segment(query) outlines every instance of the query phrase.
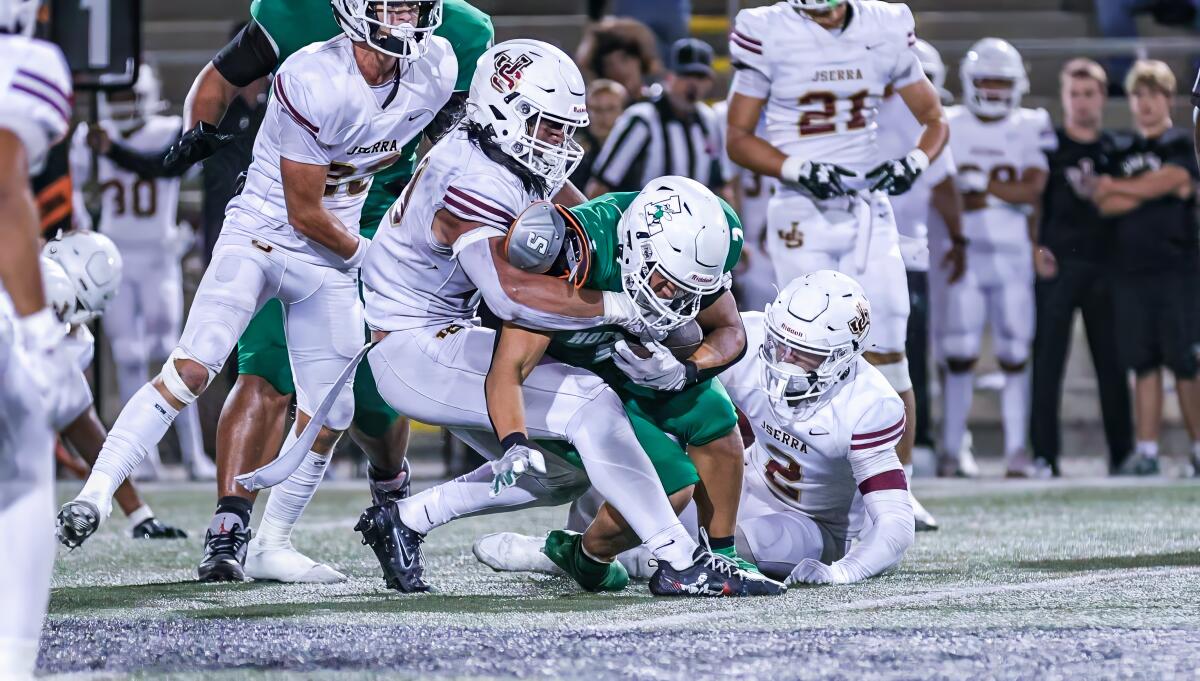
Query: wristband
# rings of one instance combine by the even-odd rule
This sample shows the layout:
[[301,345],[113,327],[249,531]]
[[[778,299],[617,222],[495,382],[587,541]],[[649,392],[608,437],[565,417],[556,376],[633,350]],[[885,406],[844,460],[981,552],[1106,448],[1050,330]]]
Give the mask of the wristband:
[[780,176],[783,180],[794,183],[798,182],[805,160],[797,156],[789,156],[784,162],[781,169]]
[[370,240],[359,235],[358,242],[355,252],[350,258],[345,261],[345,269],[354,269],[360,267],[366,256],[368,248],[370,244]]
[[911,151],[907,156],[907,158],[913,167],[922,172],[926,170],[930,164],[930,160],[927,154],[922,150],[918,148]]
[[518,446],[532,447],[532,444],[525,433],[517,431],[509,434],[501,439],[501,448],[506,452],[514,446]]
[[685,366],[685,380],[684,385],[685,387],[693,385],[699,381],[699,369],[695,362],[689,360],[685,360],[681,363]]
[[949,238],[951,243],[956,246],[966,246],[970,244],[969,240],[964,236],[960,234],[951,234]]

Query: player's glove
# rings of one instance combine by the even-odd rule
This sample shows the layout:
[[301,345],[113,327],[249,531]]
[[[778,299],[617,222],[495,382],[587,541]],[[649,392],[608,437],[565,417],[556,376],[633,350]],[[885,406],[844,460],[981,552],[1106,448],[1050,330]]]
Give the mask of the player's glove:
[[977,168],[963,168],[955,177],[955,185],[960,193],[966,194],[979,193],[987,193],[989,182],[988,174],[982,170]]
[[523,444],[511,445],[502,458],[490,464],[494,476],[491,487],[490,496],[495,497],[516,483],[520,476],[530,470],[540,473],[546,473],[544,457],[539,451]]
[[915,181],[928,167],[930,162],[928,157],[921,149],[914,149],[905,157],[884,162],[866,174],[867,179],[873,181],[870,191],[877,191],[882,190],[893,196],[903,194],[911,188]]
[[640,308],[627,293],[606,291],[602,295],[604,310],[603,324],[616,324],[638,338],[650,338],[654,340],[661,340],[666,337],[666,332],[657,331],[649,327],[645,322]]
[[623,338],[614,344],[612,358],[617,367],[638,385],[661,391],[674,392],[682,390],[689,382],[690,378],[694,379],[695,365],[678,361],[666,347],[655,341],[645,341],[644,346],[651,353],[649,357],[643,358],[636,355]]
[[851,192],[843,183],[843,178],[858,176],[855,172],[835,164],[807,161],[793,156],[785,160],[781,173],[781,180],[800,185],[816,199],[823,200],[845,195]]
[[842,567],[836,564],[828,565],[814,559],[803,559],[793,570],[788,577],[787,584],[847,584],[851,581]]
[[207,158],[234,141],[236,135],[219,133],[216,127],[206,122],[200,121],[195,127],[184,134],[169,148],[163,159],[164,169],[169,173],[180,173],[196,163]]

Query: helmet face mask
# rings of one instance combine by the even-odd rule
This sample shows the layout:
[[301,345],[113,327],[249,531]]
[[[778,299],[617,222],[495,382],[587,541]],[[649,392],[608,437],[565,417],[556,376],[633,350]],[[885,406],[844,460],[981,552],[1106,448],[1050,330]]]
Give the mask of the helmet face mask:
[[[698,313],[703,293],[675,281],[662,267],[660,263],[644,260],[643,271],[635,275],[631,273],[623,278],[624,288],[641,310],[643,319],[650,328],[660,332],[669,332],[693,320]],[[665,297],[661,293],[669,293]]]
[[[526,132],[512,144],[511,156],[553,185],[571,175],[582,160],[585,152],[573,137],[578,127],[577,123],[540,110],[525,102],[515,106],[519,116],[524,110],[529,113],[525,126]],[[560,138],[556,143],[545,138]]]
[[166,110],[169,104],[161,98],[161,84],[153,66],[143,62],[139,68],[137,80],[131,89],[114,93],[100,92],[97,101],[98,115],[101,120],[111,121],[120,132],[127,133],[141,126],[150,118]]
[[[442,0],[332,0],[335,18],[346,34],[355,42],[365,42],[378,51],[408,62],[420,60],[429,50],[429,38],[442,23]],[[417,14],[415,24],[411,20],[411,13]]]
[[1022,57],[1011,44],[997,38],[986,38],[973,45],[964,58],[960,69],[963,91],[963,104],[975,115],[982,118],[1004,118],[1021,107],[1022,98],[1029,90],[1028,78]]
[[809,12],[823,13],[831,11],[841,4],[844,0],[788,0],[789,4],[794,8],[800,11]]
[[38,11],[42,0],[0,0],[0,32],[5,32],[16,35],[32,36],[36,28]]

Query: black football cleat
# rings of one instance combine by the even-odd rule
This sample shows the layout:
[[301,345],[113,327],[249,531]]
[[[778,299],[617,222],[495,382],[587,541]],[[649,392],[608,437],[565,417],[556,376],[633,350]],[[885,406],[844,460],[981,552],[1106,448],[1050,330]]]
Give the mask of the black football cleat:
[[202,582],[239,582],[246,581],[244,569],[248,543],[252,535],[251,530],[243,528],[238,522],[231,527],[215,533],[210,529],[206,532],[204,555],[198,566],[198,579]]
[[402,465],[400,476],[404,476],[401,485],[398,489],[390,490],[379,489],[376,485],[376,481],[367,476],[373,503],[375,505],[382,506],[394,501],[406,498],[410,495],[411,483],[411,470],[409,462],[407,458],[405,458]]
[[388,588],[407,593],[429,591],[429,587],[423,580],[423,559],[420,546],[424,536],[408,527],[401,520],[398,509],[394,503],[369,507],[362,514],[354,529],[363,535],[362,543],[371,547],[380,563]]
[[131,532],[133,539],[187,539],[187,533],[182,529],[167,525],[155,517],[151,517],[144,520],[132,528]]
[[80,499],[65,503],[61,508],[57,516],[57,529],[56,536],[61,543],[70,549],[74,549],[78,547],[99,528],[100,520],[100,511],[92,502]]
[[786,585],[763,576],[741,570],[733,560],[711,552],[701,545],[693,554],[693,563],[685,570],[677,570],[665,561],[659,561],[657,569],[651,577],[649,587],[652,594],[659,596],[732,597],[781,595],[786,592]]

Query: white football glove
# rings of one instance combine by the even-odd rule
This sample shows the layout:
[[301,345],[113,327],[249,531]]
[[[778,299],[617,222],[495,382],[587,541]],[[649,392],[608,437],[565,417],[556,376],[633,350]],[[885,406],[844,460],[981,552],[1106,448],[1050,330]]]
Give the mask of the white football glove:
[[640,308],[626,292],[618,292],[604,291],[602,295],[604,310],[604,323],[618,325],[639,338],[652,338],[659,341],[666,336],[666,332],[659,332],[650,328],[645,322]]
[[62,342],[66,335],[67,327],[49,307],[16,321],[15,328],[16,338],[29,368],[28,374],[35,384],[34,388],[42,398],[49,414],[75,383],[69,379],[76,368],[76,363],[71,356],[70,349]]
[[495,497],[516,483],[520,476],[530,470],[544,474],[546,470],[544,458],[541,452],[527,446],[518,444],[510,447],[501,459],[491,462],[490,466],[494,475],[489,496]]
[[974,168],[961,169],[955,177],[955,185],[961,193],[987,193],[989,182],[989,175],[980,169]]
[[844,185],[843,178],[857,177],[857,173],[835,164],[809,161],[794,156],[786,159],[781,170],[781,180],[800,185],[819,201],[849,194],[850,190]]
[[815,559],[804,559],[793,569],[787,580],[787,584],[848,584],[851,580],[839,564],[827,565]]
[[676,392],[683,388],[687,380],[687,367],[675,357],[666,347],[655,341],[646,341],[644,345],[651,353],[650,357],[642,358],[635,354],[623,338],[614,343],[612,358],[617,367],[638,385],[661,391]]

